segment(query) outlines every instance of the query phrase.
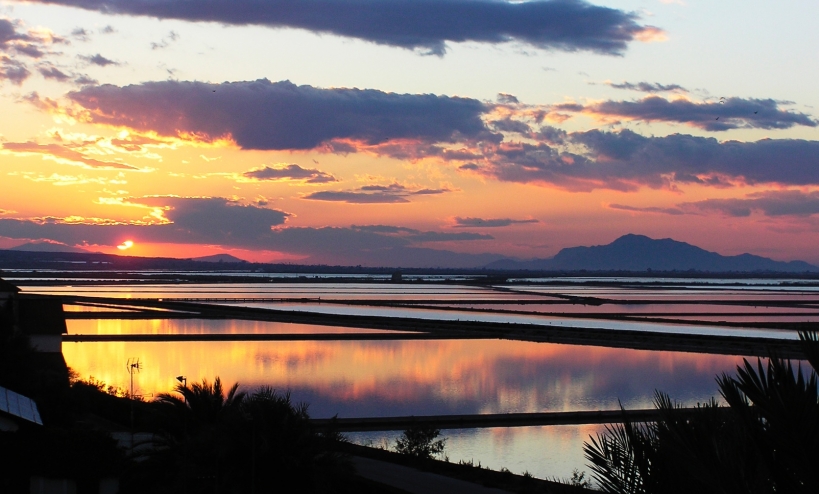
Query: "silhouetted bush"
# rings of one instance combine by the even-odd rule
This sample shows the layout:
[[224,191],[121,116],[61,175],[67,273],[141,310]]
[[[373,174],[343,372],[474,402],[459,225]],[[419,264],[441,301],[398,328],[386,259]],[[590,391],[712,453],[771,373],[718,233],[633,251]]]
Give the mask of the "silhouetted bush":
[[440,434],[440,429],[429,427],[417,426],[405,430],[396,442],[396,451],[416,458],[430,458],[443,452],[445,447],[445,439],[435,440]]
[[765,363],[759,358],[755,366],[746,360],[738,367],[736,376],[723,375],[718,378],[719,390],[729,407],[719,406],[715,400],[699,406],[695,414],[684,412],[666,395],[656,392],[655,404],[662,418],[654,423],[630,423],[607,427],[606,432],[586,443],[584,449],[595,479],[604,492],[636,494],[672,493],[819,493],[819,404],[816,370],[819,366],[819,340],[816,333],[799,333],[811,369],[806,375],[799,364],[794,368],[791,362],[773,356]]

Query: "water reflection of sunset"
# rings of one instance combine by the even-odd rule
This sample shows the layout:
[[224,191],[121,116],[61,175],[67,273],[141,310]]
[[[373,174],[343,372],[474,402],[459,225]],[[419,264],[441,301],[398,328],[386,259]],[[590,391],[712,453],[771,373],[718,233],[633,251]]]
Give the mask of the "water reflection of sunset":
[[139,356],[145,367],[135,381],[143,395],[171,391],[178,375],[187,375],[190,381],[219,376],[227,383],[238,382],[245,387],[269,385],[279,389],[291,389],[296,399],[309,402],[314,416],[333,416],[456,413],[487,413],[616,408],[620,399],[627,407],[649,406],[654,389],[660,389],[687,403],[702,401],[716,394],[714,376],[733,369],[740,358],[668,352],[657,352],[497,340],[446,340],[442,341],[389,341],[303,342],[65,343],[63,348],[67,363],[83,377],[91,375],[108,383],[125,387],[128,377],[125,367],[126,359]]

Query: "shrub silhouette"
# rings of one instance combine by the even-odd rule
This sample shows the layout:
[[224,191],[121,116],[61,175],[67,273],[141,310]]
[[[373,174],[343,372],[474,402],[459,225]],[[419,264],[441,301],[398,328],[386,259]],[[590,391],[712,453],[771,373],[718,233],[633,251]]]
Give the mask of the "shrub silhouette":
[[217,377],[212,383],[204,380],[189,387],[177,386],[175,394],[163,394],[158,397],[157,404],[162,407],[162,429],[150,455],[138,464],[127,484],[142,486],[142,493],[148,483],[152,484],[150,492],[226,493],[311,492],[335,492],[336,478],[351,471],[333,446],[338,436],[316,433],[310,424],[306,405],[293,405],[289,393],[279,393],[267,386],[250,393],[239,392],[237,384],[225,390]]
[[440,434],[440,430],[432,427],[415,426],[409,428],[403,432],[402,436],[397,439],[396,444],[396,452],[418,458],[428,459],[443,452],[444,450],[446,439],[436,439]]

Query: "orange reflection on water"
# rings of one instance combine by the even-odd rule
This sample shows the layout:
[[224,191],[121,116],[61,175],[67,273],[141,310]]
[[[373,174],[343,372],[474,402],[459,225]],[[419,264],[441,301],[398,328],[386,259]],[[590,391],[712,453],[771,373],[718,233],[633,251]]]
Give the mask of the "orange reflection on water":
[[266,385],[323,402],[329,415],[354,403],[365,414],[380,415],[380,407],[399,407],[407,414],[440,413],[487,413],[616,408],[620,399],[627,406],[650,406],[654,388],[663,390],[683,401],[702,401],[716,394],[715,375],[732,371],[742,359],[735,357],[631,350],[499,340],[426,340],[418,341],[194,342],[143,343],[139,342],[64,343],[63,350],[67,363],[83,377],[92,376],[114,385],[127,387],[129,377],[125,365],[129,358],[139,357],[145,366],[134,381],[142,395],[171,391],[177,375],[187,375],[189,382],[220,376],[225,383],[238,382],[246,388]]
[[227,334],[295,334],[328,333],[338,334],[343,333],[404,333],[404,331],[386,331],[374,329],[353,328],[261,321],[239,320],[172,319],[127,320],[123,319],[81,319],[79,320],[67,320],[68,334],[208,334],[212,333]]

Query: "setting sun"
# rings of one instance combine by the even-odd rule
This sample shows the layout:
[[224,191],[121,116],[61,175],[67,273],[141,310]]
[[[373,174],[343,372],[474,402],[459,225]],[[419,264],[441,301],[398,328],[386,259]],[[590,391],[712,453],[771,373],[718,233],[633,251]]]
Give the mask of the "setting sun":
[[134,242],[130,240],[126,240],[121,244],[117,246],[117,249],[122,250],[127,250],[134,246]]

